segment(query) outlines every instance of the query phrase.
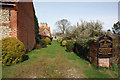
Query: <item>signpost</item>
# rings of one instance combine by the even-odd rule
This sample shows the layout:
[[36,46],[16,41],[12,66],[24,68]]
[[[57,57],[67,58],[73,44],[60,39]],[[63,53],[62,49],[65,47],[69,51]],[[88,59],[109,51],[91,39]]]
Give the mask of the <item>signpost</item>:
[[112,38],[105,34],[105,35],[99,38],[98,43],[97,55],[98,61],[98,66],[107,67],[109,67],[110,61],[110,57],[112,57]]

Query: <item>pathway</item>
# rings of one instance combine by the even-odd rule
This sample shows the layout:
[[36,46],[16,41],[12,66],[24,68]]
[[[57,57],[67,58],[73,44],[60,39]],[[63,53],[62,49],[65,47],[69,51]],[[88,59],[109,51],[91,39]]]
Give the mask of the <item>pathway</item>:
[[97,70],[93,68],[89,62],[84,60],[80,58],[74,53],[70,53],[65,51],[65,50],[66,49],[61,46],[55,41],[53,41],[51,46],[49,44],[47,48],[37,49],[39,50],[34,50],[28,53],[29,59],[25,61],[22,63],[10,66],[3,66],[3,77],[14,78],[46,78],[80,78],[95,77],[93,78],[100,77],[111,77],[107,74],[104,74]]

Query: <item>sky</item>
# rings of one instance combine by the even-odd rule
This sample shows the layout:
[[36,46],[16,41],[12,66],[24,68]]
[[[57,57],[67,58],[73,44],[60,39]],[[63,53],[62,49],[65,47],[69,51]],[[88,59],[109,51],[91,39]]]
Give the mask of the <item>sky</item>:
[[52,34],[54,32],[52,31],[56,28],[55,26],[55,22],[56,22],[62,19],[66,19],[70,21],[72,25],[76,25],[78,21],[79,22],[81,21],[79,20],[84,20],[90,22],[90,21],[94,21],[98,20],[102,22],[103,24],[104,22],[103,26],[103,30],[107,30],[112,28],[113,24],[117,22],[118,20],[118,2],[34,2],[34,4],[36,15],[38,19],[38,21],[39,23],[44,22],[48,23],[48,26],[50,26]]

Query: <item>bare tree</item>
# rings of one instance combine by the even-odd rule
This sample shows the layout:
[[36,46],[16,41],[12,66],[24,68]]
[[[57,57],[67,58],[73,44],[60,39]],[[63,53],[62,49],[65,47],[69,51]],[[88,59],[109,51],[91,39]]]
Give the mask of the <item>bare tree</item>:
[[56,22],[55,24],[58,30],[61,30],[59,31],[63,34],[65,34],[66,30],[71,26],[70,22],[66,19],[62,19],[62,20]]

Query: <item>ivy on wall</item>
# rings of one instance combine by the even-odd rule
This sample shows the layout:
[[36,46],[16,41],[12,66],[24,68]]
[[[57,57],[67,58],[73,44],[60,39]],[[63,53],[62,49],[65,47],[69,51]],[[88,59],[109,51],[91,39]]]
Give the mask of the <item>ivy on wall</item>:
[[35,10],[33,8],[34,14],[34,21],[35,27],[34,28],[35,32],[35,36],[36,44],[40,43],[39,42],[39,29],[38,20],[35,14]]

